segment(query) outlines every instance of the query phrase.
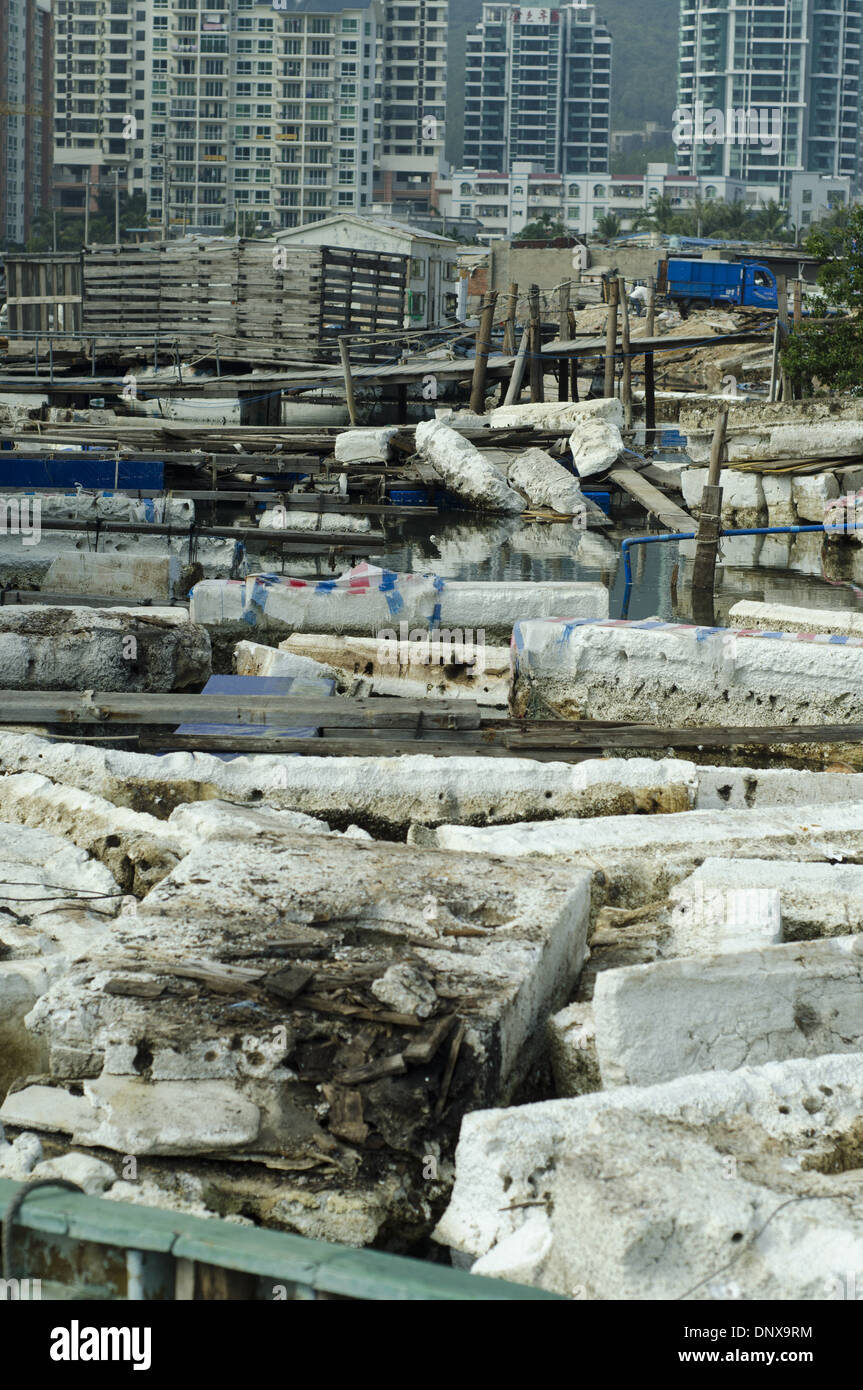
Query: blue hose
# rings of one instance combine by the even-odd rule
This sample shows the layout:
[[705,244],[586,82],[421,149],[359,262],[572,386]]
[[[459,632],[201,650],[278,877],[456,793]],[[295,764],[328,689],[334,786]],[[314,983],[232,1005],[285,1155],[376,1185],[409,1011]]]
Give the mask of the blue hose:
[[[624,539],[621,548],[624,564],[624,575],[625,585],[621,617],[627,618],[632,582],[630,550],[634,546],[696,539],[697,533],[680,533],[673,532]],[[855,530],[863,528],[863,523],[855,523],[848,525],[827,527],[821,524],[747,528],[720,530],[720,537],[813,533],[819,532],[833,534]]]

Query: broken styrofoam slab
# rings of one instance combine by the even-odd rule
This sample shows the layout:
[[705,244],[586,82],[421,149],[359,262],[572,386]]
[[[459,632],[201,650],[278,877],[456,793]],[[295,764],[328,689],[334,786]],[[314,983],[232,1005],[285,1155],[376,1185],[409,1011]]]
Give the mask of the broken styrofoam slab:
[[259,1108],[225,1082],[198,1080],[192,1086],[176,1081],[147,1082],[139,1077],[104,1076],[85,1081],[80,1096],[56,1087],[29,1085],[7,1097],[0,1111],[3,1123],[26,1128],[69,1133],[72,1144],[91,1145],[125,1154],[207,1154],[249,1145],[257,1138],[260,1126]]
[[17,916],[35,924],[58,913],[80,912],[85,922],[92,914],[102,919],[111,919],[119,910],[122,893],[111,873],[101,864],[88,857],[87,853],[67,840],[40,828],[2,822],[0,826],[0,914],[12,909]]
[[344,430],[336,436],[334,451],[336,460],[343,463],[388,462],[392,452],[392,439],[399,433],[397,425],[383,428],[353,428]]
[[575,1002],[549,1018],[547,1025],[549,1052],[556,1092],[559,1097],[580,1095],[602,1089],[602,1084],[596,1051],[596,1039],[592,1005],[588,1002]]
[[827,803],[863,801],[863,774],[838,771],[818,771],[775,768],[762,769],[703,765],[697,768],[698,787],[693,810],[720,810],[765,809],[776,806],[815,806]]
[[[719,485],[722,489],[722,522],[724,526],[746,528],[765,524],[767,519],[767,505],[760,474],[724,469],[720,473]],[[688,468],[683,471],[681,478],[681,488],[687,509],[697,512],[700,508],[703,489],[707,482],[708,470],[704,468]],[[723,539],[723,552],[725,555],[727,542]]]
[[[518,403],[495,408],[483,419],[493,428],[531,427],[542,430],[560,430],[561,435],[568,434],[583,423],[593,420],[605,421],[622,430],[624,422],[623,406],[619,399],[612,397],[579,402],[558,402],[554,401]],[[459,421],[461,417],[457,416],[455,422]]]
[[213,799],[303,812],[344,830],[351,822],[380,833],[402,835],[414,821],[430,826],[463,821],[483,826],[509,822],[514,818],[538,820],[558,816],[603,816],[641,811],[685,811],[693,804],[697,786],[695,765],[683,760],[626,759],[588,760],[578,764],[541,763],[525,758],[437,758],[433,756],[322,758],[248,754],[226,762],[209,754],[184,752],[157,756],[40,739],[35,736],[0,732],[0,772],[38,772],[114,802],[166,818],[176,805]]
[[[61,957],[56,956],[48,959],[0,959],[0,1098],[4,1095],[12,1084],[20,1077],[44,1071],[47,1063],[47,1052],[41,1040],[27,1030],[24,1020],[42,993],[46,991],[61,964]],[[0,925],[0,942],[4,934]]]
[[637,622],[584,622],[553,620],[517,622],[513,632],[514,674],[511,708],[519,717],[531,714],[683,726],[846,723],[863,721],[863,641],[847,638],[800,641],[793,634],[774,636],[746,630],[712,629],[652,620]]
[[[20,1134],[10,1143],[6,1143],[0,1137],[0,1177],[20,1181],[28,1179],[34,1168],[42,1159],[42,1145],[37,1135],[29,1132]],[[0,1126],[0,1136],[2,1133],[2,1126]]]
[[[76,520],[135,521],[146,523],[170,522],[188,525],[195,521],[195,501],[190,498],[181,498],[170,494],[160,497],[140,498],[120,493],[81,490],[76,492],[50,493],[40,491],[32,495],[32,500],[38,501],[41,516],[55,520],[72,519]],[[0,489],[0,505],[8,505],[8,499],[13,496],[19,503],[23,500],[21,490],[14,491],[3,485]],[[14,452],[8,461],[15,462]]]
[[585,498],[575,477],[545,451],[539,448],[530,448],[515,458],[508,467],[507,478],[510,486],[522,493],[532,507],[550,509],[560,514],[574,517],[586,528],[589,514],[595,519],[598,512],[604,524],[610,524],[608,519],[594,503]]
[[863,866],[851,863],[802,863],[796,860],[738,859],[708,857],[692,874],[673,888],[670,895],[672,902],[692,904],[697,908],[699,897],[707,900],[716,895],[735,891],[749,894],[754,903],[760,895],[777,893],[781,899],[782,933],[786,941],[850,935],[863,930]]
[[[863,455],[863,421],[822,419],[815,422],[771,425],[767,422],[745,422],[742,427],[731,430],[726,441],[726,457],[730,463],[800,459],[810,461],[843,457],[856,458]],[[687,450],[694,463],[709,463],[711,431],[701,430],[688,435]]]
[[776,944],[783,939],[781,896],[777,888],[752,888],[729,885],[709,887],[693,876],[670,890],[671,912],[669,931],[662,944],[662,958],[710,955],[755,950]]
[[604,972],[597,977],[593,1000],[598,1056],[604,1086],[655,1085],[682,1075],[715,1070],[724,1071],[791,1058],[863,1050],[863,1010],[859,1007],[863,980],[863,937],[859,935],[774,945],[762,949],[661,961]]
[[740,628],[803,633],[834,634],[863,638],[863,615],[851,610],[840,610],[824,608],[807,608],[774,603],[765,603],[743,600],[734,604],[729,611],[729,620],[733,628]]
[[129,600],[133,603],[146,595],[158,604],[167,604],[180,595],[183,567],[179,556],[169,553],[160,554],[124,555],[74,550],[58,555],[52,560],[43,582],[44,589],[51,593],[105,596]]
[[298,677],[302,679],[339,679],[336,670],[294,650],[276,648],[253,642],[243,641],[236,644],[232,664],[236,675],[264,677],[277,676]]
[[0,818],[9,822],[48,830],[70,841],[105,866],[112,876],[113,887],[119,885],[128,893],[144,893],[172,868],[192,845],[170,831],[165,822],[149,815],[121,807],[81,789],[56,783],[37,773],[21,773],[0,777]]
[[605,473],[615,464],[624,447],[619,427],[607,419],[590,418],[579,422],[570,437],[570,449],[574,466],[580,479],[586,479]]
[[691,811],[665,817],[608,816],[588,821],[565,818],[500,826],[443,825],[433,829],[415,828],[408,838],[443,850],[498,855],[560,857],[594,873],[593,897],[595,910],[608,901],[617,906],[638,907],[664,898],[673,884],[688,876],[705,857],[796,859],[809,862],[833,861],[863,853],[863,801],[802,807],[759,810]]
[[858,1187],[853,1179],[798,1171],[792,1155],[771,1153],[762,1130],[747,1125],[730,1140],[722,1128],[694,1132],[660,1117],[608,1111],[598,1114],[559,1163],[549,1184],[548,1207],[535,1209],[525,1227],[472,1265],[472,1274],[511,1278],[515,1268],[521,1280],[580,1299],[659,1300],[809,1299],[846,1297],[863,1255],[863,1236]]
[[[826,508],[840,496],[837,480],[832,473],[793,475],[792,480],[792,494],[799,521],[803,523],[820,523],[824,521]],[[863,445],[863,427],[858,427],[858,434]]]
[[415,629],[483,630],[486,641],[508,640],[518,618],[542,617],[563,611],[575,618],[602,618],[608,615],[609,593],[603,584],[592,582],[492,582],[444,580],[435,575],[397,574],[360,566],[338,579],[319,584],[301,583],[272,575],[252,575],[245,581],[204,581],[194,586],[190,596],[192,620],[211,630],[214,639],[222,634],[250,637],[254,631],[286,634],[300,632],[389,638],[407,636]]
[[184,843],[187,852],[203,841],[253,839],[262,832],[279,833],[286,831],[299,831],[313,833],[330,833],[326,822],[296,811],[233,805],[227,801],[208,800],[179,805],[172,813],[167,823],[162,823],[168,832],[175,832]]
[[37,605],[14,605],[0,610],[0,686],[9,690],[82,690],[164,692],[202,686],[211,674],[211,646],[206,630],[188,623],[163,622],[149,613],[136,618],[107,609]]
[[84,1191],[87,1195],[100,1196],[116,1181],[117,1175],[111,1165],[88,1154],[71,1152],[59,1156],[41,1161],[33,1169],[30,1176],[33,1181],[59,1178],[73,1183]]
[[420,456],[433,465],[449,491],[486,511],[513,513],[524,511],[524,502],[521,496],[510,488],[500,470],[484,458],[475,445],[455,430],[437,420],[419,422],[416,428],[416,446]]
[[[408,955],[449,1002],[466,994],[467,1048],[493,1088],[505,1092],[541,1044],[534,1035],[540,1017],[559,1004],[576,979],[584,956],[589,900],[586,876],[482,861],[454,865],[449,857],[334,837],[263,834],[255,841],[238,843],[229,860],[218,843],[203,844],[128,917],[119,918],[112,940],[38,1005],[30,1021],[33,1030],[55,1045],[103,1054],[108,1072],[135,1074],[134,1061],[145,1033],[153,1080],[177,1080],[288,1077],[296,1036],[272,1037],[292,1012],[283,999],[260,992],[247,1067],[231,1040],[241,1016],[226,1009],[224,996],[136,998],[133,991],[105,992],[104,983],[113,976],[171,979],[173,962],[183,968],[207,955],[212,969],[223,958],[243,961],[237,984],[259,980],[274,964],[273,944],[293,942],[291,960],[312,959],[317,991],[326,989],[329,968],[337,975],[356,960],[370,984]],[[178,1051],[176,1031],[185,1016],[190,1036]],[[219,1044],[217,1022],[227,1031]]]
[[[487,1255],[518,1236],[527,1221],[551,1200],[560,1168],[591,1132],[594,1121],[605,1113],[673,1123],[679,1137],[714,1132],[726,1139],[725,1154],[732,1160],[738,1150],[728,1144],[730,1134],[755,1135],[746,1157],[765,1149],[785,1158],[787,1173],[806,1172],[806,1179],[819,1184],[818,1170],[835,1173],[831,1160],[859,1127],[863,1089],[863,1056],[851,1053],[749,1066],[733,1072],[708,1072],[649,1087],[623,1087],[572,1098],[472,1113],[463,1120],[456,1158],[456,1179],[450,1203],[434,1234],[439,1242],[474,1258]],[[570,1268],[550,1279],[541,1268],[521,1275],[530,1282],[571,1295],[584,1283],[585,1250],[579,1244]],[[674,1229],[674,1217],[659,1213],[661,1230],[644,1244],[634,1267],[642,1286],[634,1296],[651,1297],[656,1286],[642,1265],[667,1247],[667,1232]],[[618,1157],[631,1158],[626,1142],[604,1145],[604,1183],[614,1193],[620,1182],[608,1182]],[[616,1215],[599,1206],[605,1231],[598,1234],[590,1223],[588,1239],[596,1251],[611,1223],[624,1220],[631,1205],[627,1199]],[[720,1231],[705,1274],[726,1263],[732,1235],[740,1228]],[[628,1162],[628,1170],[651,1177],[651,1161],[646,1154],[642,1162]],[[658,1209],[656,1194],[644,1193],[641,1208],[647,1218]],[[673,1292],[678,1297],[698,1281],[684,1271]],[[697,1188],[701,1166],[689,1170],[678,1161],[677,1166]],[[737,1165],[726,1160],[725,1170],[730,1180]],[[591,1296],[613,1296],[604,1285]],[[801,1263],[798,1250],[793,1261],[799,1274]],[[583,1219],[591,1204],[581,1206]]]
[[313,661],[318,670],[335,676],[339,690],[354,693],[358,681],[371,695],[423,698],[470,699],[481,705],[503,708],[509,703],[510,647],[485,645],[482,634],[471,629],[439,630],[408,629],[408,624],[401,624],[402,632],[391,637],[369,638],[323,634],[294,634],[280,644],[280,653],[302,662]]
[[793,493],[792,477],[785,474],[764,474],[760,475],[769,526],[785,526],[797,524],[798,518]]
[[286,508],[283,504],[265,509],[260,516],[258,524],[261,530],[284,530],[318,532],[364,533],[372,530],[370,517],[338,512],[307,511]]

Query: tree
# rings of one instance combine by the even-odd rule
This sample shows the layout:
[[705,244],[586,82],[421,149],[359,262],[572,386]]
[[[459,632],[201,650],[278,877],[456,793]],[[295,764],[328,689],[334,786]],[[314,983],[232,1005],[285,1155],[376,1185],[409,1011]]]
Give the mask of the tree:
[[753,228],[759,236],[766,240],[777,241],[783,241],[788,239],[790,234],[787,227],[788,217],[787,210],[783,208],[774,200],[769,200],[764,206],[755,210],[752,215],[752,222]]
[[805,244],[806,252],[825,261],[818,272],[817,282],[829,303],[847,311],[848,318],[831,320],[828,324],[813,322],[797,325],[782,354],[782,366],[792,379],[803,379],[833,390],[850,390],[859,395],[863,381],[863,207],[857,206],[847,211],[845,219],[836,219],[837,225],[821,224],[814,227]]
[[674,231],[678,215],[675,210],[668,195],[661,195],[652,200],[648,211],[640,213],[634,220],[634,225],[636,229],[644,228],[657,231],[664,234]]
[[542,212],[539,218],[527,224],[513,239],[517,241],[524,240],[549,240],[561,237],[569,237],[569,231],[561,220],[553,218],[548,210]]
[[622,228],[622,223],[620,217],[615,213],[611,212],[605,214],[597,219],[596,226],[596,234],[604,241],[609,241],[620,235]]

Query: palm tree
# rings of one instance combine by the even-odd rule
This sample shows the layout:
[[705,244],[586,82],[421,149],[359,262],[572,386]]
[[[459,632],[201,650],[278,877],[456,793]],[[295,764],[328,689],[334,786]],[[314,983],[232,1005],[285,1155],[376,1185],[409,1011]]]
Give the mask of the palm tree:
[[742,237],[749,229],[752,217],[751,212],[741,200],[730,203],[725,203],[721,213],[721,219],[717,228],[730,237]]
[[752,219],[753,229],[766,240],[787,240],[789,235],[787,225],[788,217],[787,210],[774,200],[769,200],[765,205],[754,212]]
[[661,195],[652,200],[648,210],[639,214],[633,223],[636,229],[645,228],[663,233],[673,231],[675,221],[678,215],[675,210],[668,195]]
[[622,229],[622,223],[620,218],[616,213],[610,212],[598,218],[596,224],[596,231],[598,236],[604,241],[611,241],[621,233]]

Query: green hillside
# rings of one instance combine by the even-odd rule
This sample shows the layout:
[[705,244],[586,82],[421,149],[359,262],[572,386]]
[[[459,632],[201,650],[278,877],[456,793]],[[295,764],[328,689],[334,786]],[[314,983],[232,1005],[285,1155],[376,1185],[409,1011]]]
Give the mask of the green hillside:
[[[614,40],[612,80],[612,128],[637,128],[652,120],[669,125],[675,104],[679,0],[641,0],[637,5],[631,0],[600,0],[599,11],[608,24]],[[456,164],[461,160],[464,102],[464,46],[466,33],[479,22],[482,0],[450,0],[448,96],[447,103],[447,156]]]

